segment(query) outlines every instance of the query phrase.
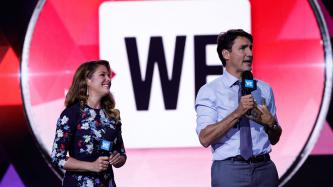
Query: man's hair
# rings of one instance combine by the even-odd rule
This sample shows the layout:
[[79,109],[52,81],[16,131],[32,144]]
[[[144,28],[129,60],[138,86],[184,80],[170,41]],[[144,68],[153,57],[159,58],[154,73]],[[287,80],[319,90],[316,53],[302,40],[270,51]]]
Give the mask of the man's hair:
[[251,34],[248,33],[241,29],[232,29],[225,32],[220,33],[217,38],[217,52],[219,57],[222,62],[223,66],[226,66],[226,61],[223,56],[221,51],[225,49],[231,52],[234,41],[237,37],[245,37],[251,41],[251,43],[253,42],[253,38]]

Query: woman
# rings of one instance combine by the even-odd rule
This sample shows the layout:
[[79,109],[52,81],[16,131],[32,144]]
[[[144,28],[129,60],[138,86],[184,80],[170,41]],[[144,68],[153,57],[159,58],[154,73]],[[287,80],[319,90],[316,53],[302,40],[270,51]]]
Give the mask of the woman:
[[65,103],[66,108],[61,114],[57,122],[56,133],[51,157],[53,164],[66,171],[63,180],[63,186],[110,186],[115,187],[114,177],[112,169],[112,165],[117,168],[123,166],[126,161],[126,157],[125,150],[121,134],[121,124],[119,111],[115,108],[115,101],[110,91],[111,83],[110,74],[111,70],[108,62],[103,60],[84,62],[77,70],[74,76],[72,84],[66,96]]

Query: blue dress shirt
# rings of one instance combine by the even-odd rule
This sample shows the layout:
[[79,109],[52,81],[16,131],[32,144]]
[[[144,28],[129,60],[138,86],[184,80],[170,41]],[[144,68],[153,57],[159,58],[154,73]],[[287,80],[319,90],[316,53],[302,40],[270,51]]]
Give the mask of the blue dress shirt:
[[[225,70],[223,74],[214,80],[201,87],[196,98],[195,108],[197,115],[197,124],[196,131],[199,136],[200,131],[209,125],[214,124],[222,120],[235,110],[238,106],[238,95],[239,85],[234,83],[239,80]],[[224,136],[220,138],[214,143],[212,145],[213,160],[223,160],[240,154],[240,141],[239,128],[231,128]],[[267,153],[271,152],[271,145],[266,132],[265,131],[264,126],[250,120],[250,124],[253,148],[252,146],[253,154],[254,156]],[[265,82],[258,80],[257,83],[257,90],[253,91],[252,94],[255,100],[259,104],[263,104],[264,99],[268,108],[272,115],[276,116],[276,108],[272,88]]]

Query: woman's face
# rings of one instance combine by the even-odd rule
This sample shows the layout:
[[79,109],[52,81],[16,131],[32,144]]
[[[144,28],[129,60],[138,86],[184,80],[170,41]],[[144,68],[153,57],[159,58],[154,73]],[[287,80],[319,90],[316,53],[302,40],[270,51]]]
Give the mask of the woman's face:
[[106,95],[110,92],[111,82],[110,73],[107,68],[103,65],[99,65],[96,69],[94,73],[93,72],[92,77],[87,79],[87,83],[88,91],[89,96],[93,96],[102,97]]

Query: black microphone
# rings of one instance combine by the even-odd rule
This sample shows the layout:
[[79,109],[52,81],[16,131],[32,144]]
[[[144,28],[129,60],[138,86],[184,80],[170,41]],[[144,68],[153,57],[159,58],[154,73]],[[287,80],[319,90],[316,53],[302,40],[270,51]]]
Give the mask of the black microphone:
[[242,80],[241,83],[241,87],[242,93],[241,91],[242,96],[251,94],[251,92],[257,89],[257,81],[253,79],[253,75],[251,71],[244,71],[241,75]]
[[[108,133],[108,129],[105,134],[102,137],[99,142],[98,149],[98,156],[105,156],[110,157],[110,156],[112,152],[113,142],[112,142],[110,137],[110,133]],[[110,165],[108,165],[108,167],[106,171],[102,171],[101,173],[102,175],[106,173],[110,170]]]
[[[251,71],[244,71],[241,75],[242,80],[241,83],[241,92],[242,96],[251,94],[251,92],[257,89],[257,81],[253,79],[253,75]],[[247,113],[247,115],[251,115],[251,110],[248,110]]]
[[112,142],[108,140],[104,139],[102,139],[99,146],[99,156],[108,156],[108,158],[111,154],[112,148]]
[[100,140],[98,148],[99,156],[108,156],[108,157],[110,156],[112,152],[113,142],[111,140],[111,134],[110,130],[106,130],[105,134],[104,134]]

